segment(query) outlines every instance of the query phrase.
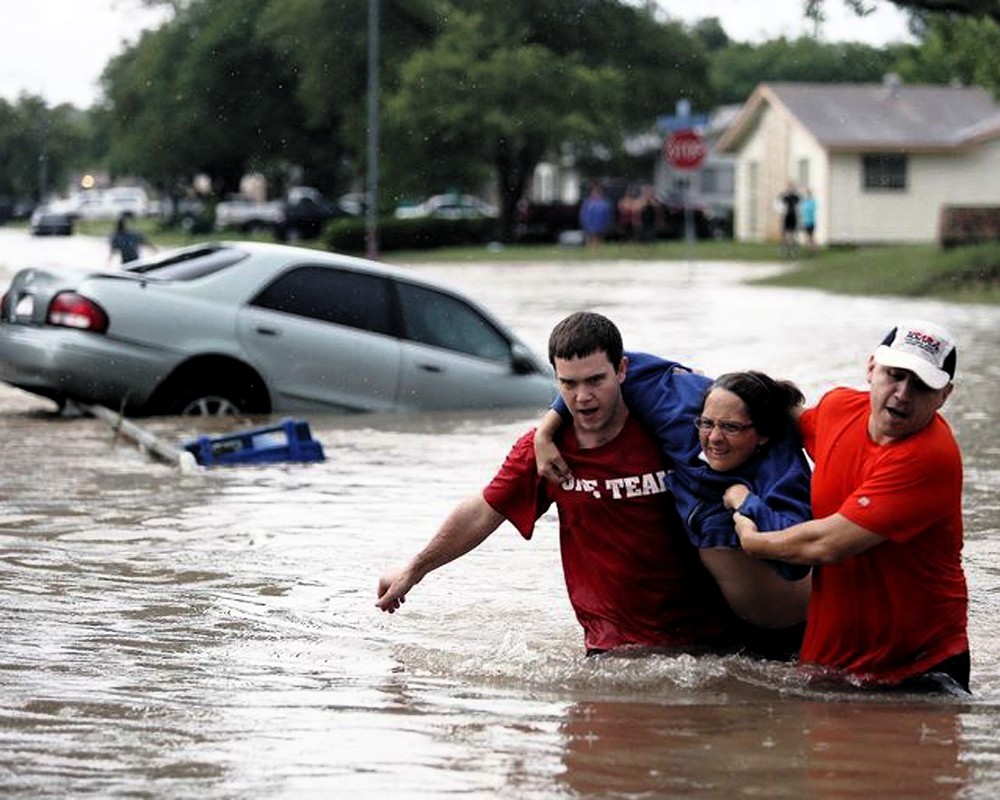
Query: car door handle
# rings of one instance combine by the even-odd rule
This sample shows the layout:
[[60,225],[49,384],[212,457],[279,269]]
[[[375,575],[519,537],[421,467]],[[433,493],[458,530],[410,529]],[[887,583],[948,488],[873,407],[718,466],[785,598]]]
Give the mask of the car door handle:
[[256,332],[261,335],[268,336],[280,336],[280,331],[276,329],[263,327],[257,327]]
[[418,369],[429,372],[434,373],[441,373],[445,371],[441,366],[434,364],[428,364],[418,364]]

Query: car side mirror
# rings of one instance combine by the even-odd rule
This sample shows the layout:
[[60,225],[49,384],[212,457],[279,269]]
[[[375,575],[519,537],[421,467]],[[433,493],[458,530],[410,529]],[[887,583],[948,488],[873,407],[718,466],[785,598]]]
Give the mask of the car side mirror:
[[511,347],[511,365],[513,373],[517,375],[521,375],[534,374],[539,372],[538,366],[534,357],[525,346],[515,342]]

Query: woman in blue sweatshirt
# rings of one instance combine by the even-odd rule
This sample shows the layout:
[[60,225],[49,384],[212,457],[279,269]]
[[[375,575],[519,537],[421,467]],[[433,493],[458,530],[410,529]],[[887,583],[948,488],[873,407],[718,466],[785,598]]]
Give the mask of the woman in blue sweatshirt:
[[[809,567],[754,559],[741,550],[731,516],[736,509],[754,520],[761,531],[779,530],[811,518],[809,499],[810,469],[797,436],[795,417],[805,398],[793,384],[755,372],[729,373],[714,381],[674,362],[644,353],[628,353],[627,375],[621,389],[627,406],[657,437],[671,468],[667,479],[688,534],[735,613],[752,624],[769,628],[787,628],[803,622],[810,588]],[[559,458],[549,436],[555,417],[540,425],[535,441],[541,475]],[[553,407],[563,417],[567,411],[559,398]]]

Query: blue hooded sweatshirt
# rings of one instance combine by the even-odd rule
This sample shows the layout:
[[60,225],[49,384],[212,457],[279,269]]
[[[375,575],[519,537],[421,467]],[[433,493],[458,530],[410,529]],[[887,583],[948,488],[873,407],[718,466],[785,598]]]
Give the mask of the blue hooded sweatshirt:
[[[692,421],[699,415],[712,380],[681,365],[649,354],[629,352],[627,375],[622,387],[623,396],[630,411],[656,436],[671,468],[667,481],[690,539],[699,548],[723,547],[736,548],[740,546],[731,514],[723,505],[722,496],[727,487],[742,482],[751,492],[741,505],[740,512],[752,519],[761,531],[780,530],[811,518],[810,493],[810,468],[796,431],[792,430],[778,441],[770,441],[744,464],[726,473],[716,472],[703,460],[698,433]],[[798,580],[809,573],[810,566],[768,561],[780,575],[789,580]],[[560,397],[552,406],[565,419],[569,417],[568,409]]]

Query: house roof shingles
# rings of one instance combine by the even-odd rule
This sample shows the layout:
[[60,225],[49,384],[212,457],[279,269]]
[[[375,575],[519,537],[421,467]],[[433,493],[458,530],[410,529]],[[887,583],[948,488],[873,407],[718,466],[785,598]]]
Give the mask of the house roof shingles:
[[880,149],[905,150],[942,150],[961,149],[1000,135],[1000,107],[989,92],[981,88],[879,84],[770,83],[759,85],[720,143],[726,149],[736,149],[740,140],[749,133],[765,103],[784,109],[793,116],[827,149],[852,151]]

